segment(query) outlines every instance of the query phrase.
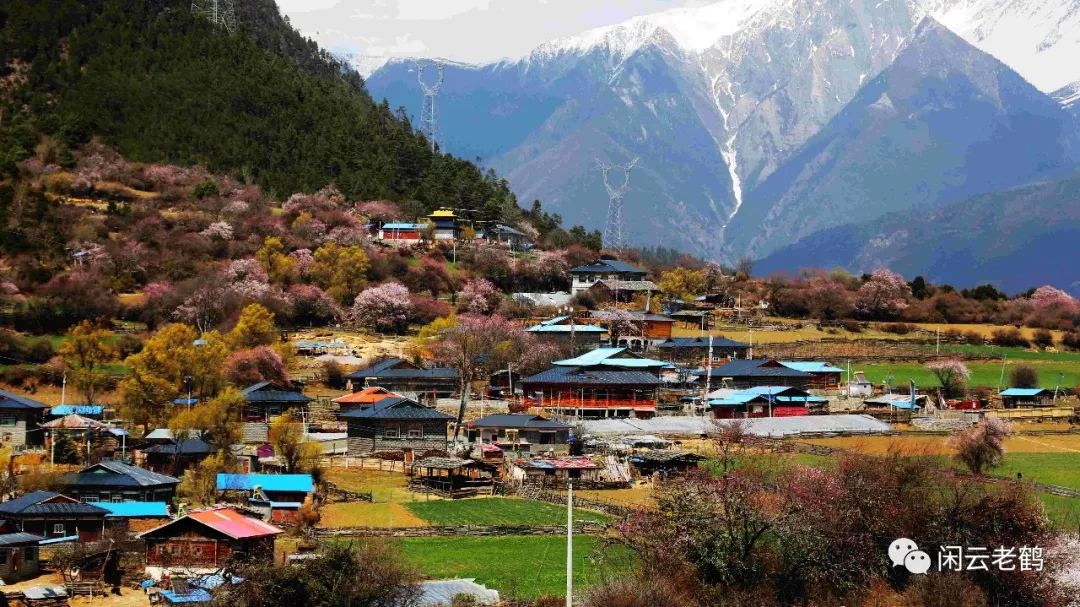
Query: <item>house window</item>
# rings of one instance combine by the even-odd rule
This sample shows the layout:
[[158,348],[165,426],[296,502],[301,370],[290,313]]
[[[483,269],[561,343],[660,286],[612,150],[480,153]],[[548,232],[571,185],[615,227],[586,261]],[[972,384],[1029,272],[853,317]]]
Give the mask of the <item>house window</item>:
[[383,431],[384,437],[391,438],[397,438],[399,435],[399,428],[396,426],[385,426]]
[[85,503],[98,501],[97,496],[95,495],[84,495],[79,498],[81,502]]
[[8,558],[8,550],[0,550],[0,566],[7,566]]
[[53,525],[53,529],[52,534],[63,536],[65,533],[65,527],[63,523],[58,523]]
[[121,503],[125,500],[124,499],[123,495],[119,493],[114,493],[111,497],[111,502],[114,503]]
[[193,545],[191,551],[192,555],[196,557],[201,557],[203,554],[203,547],[200,545]]
[[518,438],[518,429],[507,429],[505,434],[507,442],[517,442]]
[[23,557],[25,562],[32,562],[37,560],[37,548],[33,546],[23,548]]
[[411,425],[408,429],[408,438],[421,438],[423,435],[423,431],[421,426],[417,425]]
[[7,415],[5,416],[0,416],[0,426],[5,426],[9,427],[17,425],[17,418],[14,416]]

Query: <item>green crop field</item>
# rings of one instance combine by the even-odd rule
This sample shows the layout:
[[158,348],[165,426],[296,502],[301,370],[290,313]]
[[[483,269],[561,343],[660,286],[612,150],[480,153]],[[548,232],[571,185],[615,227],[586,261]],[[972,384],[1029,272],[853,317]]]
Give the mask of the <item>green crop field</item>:
[[[558,525],[566,523],[566,509],[553,504],[530,500],[507,498],[478,498],[478,499],[423,501],[406,503],[407,508],[418,517],[435,526],[463,526],[467,525],[488,526],[533,527]],[[611,517],[598,512],[575,509],[575,521],[610,522]]]
[[[905,389],[909,380],[914,380],[919,388],[923,389],[938,385],[937,379],[923,364],[911,362],[889,362],[887,363],[860,363],[857,369],[865,372],[867,379],[876,384],[882,383],[891,377],[891,385]],[[1023,363],[1032,365],[1039,373],[1041,385],[1052,389],[1058,382],[1061,375],[1060,385],[1064,388],[1073,388],[1080,384],[1080,362],[1065,360],[1025,360]],[[965,363],[972,373],[969,386],[997,387],[999,383],[1008,384],[1010,370],[1015,366],[1011,361],[1005,365],[1003,379],[1001,362],[979,362],[974,361]]]
[[992,470],[992,474],[1009,478],[1015,478],[1018,472],[1022,474],[1023,480],[1062,486],[1080,490],[1080,451],[1073,453],[1006,453],[1002,465]]
[[[461,578],[475,578],[477,582],[500,591],[504,598],[511,597],[532,598],[547,595],[565,596],[566,541],[564,536],[489,536],[485,537],[449,537],[403,538],[397,542],[409,562],[418,567],[423,575],[432,579]],[[606,545],[604,539],[594,536],[574,536],[574,590],[582,589],[625,572],[631,565],[631,557],[624,548]]]

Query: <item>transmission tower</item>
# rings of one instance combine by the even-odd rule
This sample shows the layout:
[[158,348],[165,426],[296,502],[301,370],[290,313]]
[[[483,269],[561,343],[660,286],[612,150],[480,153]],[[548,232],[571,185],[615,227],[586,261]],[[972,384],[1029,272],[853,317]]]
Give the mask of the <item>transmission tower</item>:
[[[630,173],[639,159],[635,158],[625,165],[610,166],[599,160],[597,162],[603,176],[604,184],[609,196],[609,203],[606,226],[603,236],[603,243],[606,247],[617,250],[622,249],[624,245],[623,222],[623,199],[629,188]],[[622,184],[612,184],[609,178],[609,172],[613,169],[622,170],[624,178]]]
[[[417,64],[417,77],[424,96],[420,115],[421,129],[430,142],[433,152],[436,148],[437,125],[436,118],[436,99],[443,82],[443,64],[439,61],[424,62],[420,60]],[[427,63],[434,64],[437,74],[435,81],[430,83],[424,81],[424,72]]]
[[192,13],[199,15],[205,18],[215,25],[219,25],[231,33],[237,26],[235,4],[236,0],[193,0],[191,6]]

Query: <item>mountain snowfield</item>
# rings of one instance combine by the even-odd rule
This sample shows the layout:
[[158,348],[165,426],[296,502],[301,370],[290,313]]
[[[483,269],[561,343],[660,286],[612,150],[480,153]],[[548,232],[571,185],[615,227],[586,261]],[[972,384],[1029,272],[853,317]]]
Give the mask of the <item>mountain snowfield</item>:
[[[1066,173],[1076,165],[1080,82],[1080,0],[723,0],[698,8],[668,10],[542,44],[526,56],[481,66],[448,64],[439,106],[441,147],[462,157],[477,158],[506,176],[522,201],[538,199],[569,222],[602,229],[608,203],[595,161],[618,163],[640,156],[626,200],[626,235],[633,244],[672,246],[715,258],[762,257],[813,233],[922,205],[933,205]],[[368,90],[418,116],[420,95],[412,62],[394,61],[370,76]],[[1021,151],[1040,150],[1028,160]]]

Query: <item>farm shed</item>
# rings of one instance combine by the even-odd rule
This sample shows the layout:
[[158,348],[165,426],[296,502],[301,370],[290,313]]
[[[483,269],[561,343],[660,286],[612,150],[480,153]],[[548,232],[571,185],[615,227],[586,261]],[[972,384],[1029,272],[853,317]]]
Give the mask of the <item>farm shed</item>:
[[1043,388],[1008,388],[999,393],[1002,400],[1003,407],[1008,409],[1022,407],[1043,407],[1052,405],[1053,397],[1053,391]]
[[697,467],[699,462],[706,458],[696,454],[675,450],[649,450],[631,456],[630,463],[641,476],[650,476],[655,473],[659,473],[664,476],[682,473]]
[[178,573],[189,575],[195,573],[213,573],[236,559],[256,559],[268,561],[273,560],[274,538],[283,531],[279,528],[259,520],[248,517],[231,508],[214,508],[194,512],[139,535],[145,542],[146,575],[158,581],[164,576]]
[[474,496],[480,493],[490,493],[493,486],[493,467],[474,460],[448,457],[430,457],[414,462],[409,469],[409,490],[434,493],[440,496],[455,499]]
[[40,568],[38,549],[39,542],[45,538],[38,535],[22,532],[0,534],[0,579],[7,584],[13,583],[21,580],[35,577],[39,574]]

